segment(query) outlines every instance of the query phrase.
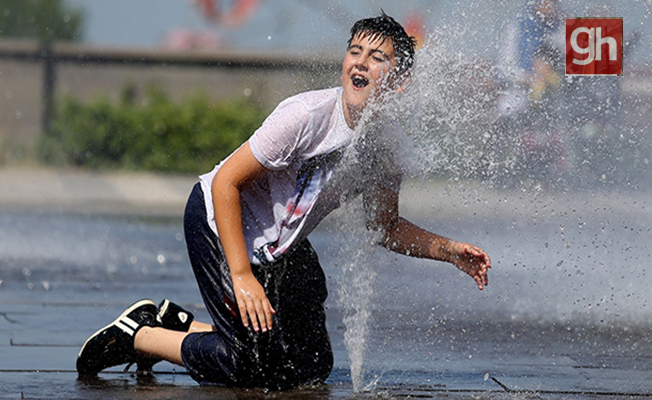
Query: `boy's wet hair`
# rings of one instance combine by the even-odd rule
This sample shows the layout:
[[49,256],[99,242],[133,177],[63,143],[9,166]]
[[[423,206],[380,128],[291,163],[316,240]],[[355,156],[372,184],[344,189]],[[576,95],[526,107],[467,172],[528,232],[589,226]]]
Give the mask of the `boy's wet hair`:
[[381,10],[381,15],[377,17],[363,19],[356,22],[351,29],[351,35],[348,41],[348,46],[350,46],[353,39],[359,34],[362,38],[368,37],[372,41],[382,38],[383,40],[390,39],[394,49],[397,66],[397,73],[401,74],[412,68],[416,46],[416,40],[413,36],[409,36],[401,24]]

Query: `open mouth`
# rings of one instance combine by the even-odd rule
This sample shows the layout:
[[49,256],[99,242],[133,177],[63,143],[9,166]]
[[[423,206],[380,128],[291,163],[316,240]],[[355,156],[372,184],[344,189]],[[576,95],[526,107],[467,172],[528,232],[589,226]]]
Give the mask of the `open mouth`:
[[353,86],[357,88],[365,88],[369,83],[369,81],[365,78],[359,75],[353,75],[351,79]]

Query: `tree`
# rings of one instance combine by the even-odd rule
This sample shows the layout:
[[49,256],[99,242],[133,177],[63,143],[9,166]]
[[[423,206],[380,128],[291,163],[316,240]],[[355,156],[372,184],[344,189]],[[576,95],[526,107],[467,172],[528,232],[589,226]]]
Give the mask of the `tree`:
[[57,40],[80,40],[83,20],[83,10],[66,7],[63,0],[0,0],[0,37],[37,38],[46,42]]

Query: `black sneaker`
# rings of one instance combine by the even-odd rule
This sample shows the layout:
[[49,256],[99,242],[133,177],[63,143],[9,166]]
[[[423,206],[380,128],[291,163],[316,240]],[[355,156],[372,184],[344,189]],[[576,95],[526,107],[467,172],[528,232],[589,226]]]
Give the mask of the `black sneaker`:
[[[158,309],[157,318],[160,326],[166,329],[184,332],[188,332],[192,322],[194,320],[194,316],[191,312],[184,309],[178,305],[169,301],[168,299],[165,299],[159,304]],[[134,362],[137,364],[137,372],[141,374],[147,374],[152,372],[152,369],[155,364],[161,361],[160,359],[139,355]],[[126,371],[131,365],[130,363],[125,370]]]
[[158,310],[158,317],[162,327],[166,329],[184,332],[188,332],[195,316],[190,312],[184,309],[178,305],[169,301],[168,299],[164,299],[159,305]]
[[138,357],[134,347],[134,338],[137,331],[144,326],[160,326],[157,316],[157,308],[154,302],[150,300],[140,300],[132,305],[110,324],[94,333],[84,344],[79,353],[76,364],[77,371],[81,375],[94,375],[106,368],[122,364],[135,362]]

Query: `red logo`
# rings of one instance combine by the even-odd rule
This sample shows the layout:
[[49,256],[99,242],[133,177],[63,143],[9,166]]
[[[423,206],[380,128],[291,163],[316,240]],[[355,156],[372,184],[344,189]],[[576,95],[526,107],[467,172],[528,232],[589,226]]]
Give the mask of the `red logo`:
[[566,75],[622,75],[622,54],[623,22],[622,18],[577,18],[575,19],[566,19]]

